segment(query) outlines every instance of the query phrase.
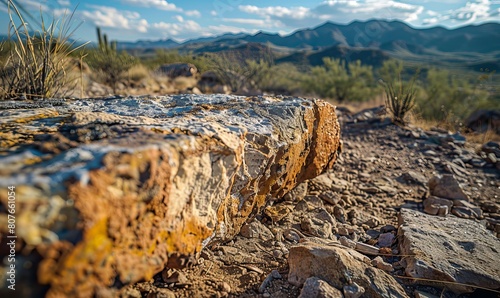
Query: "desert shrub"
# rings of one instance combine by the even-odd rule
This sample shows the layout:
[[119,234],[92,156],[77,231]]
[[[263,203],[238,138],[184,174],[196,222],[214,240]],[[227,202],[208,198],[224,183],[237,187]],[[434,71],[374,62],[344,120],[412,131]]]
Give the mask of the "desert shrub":
[[339,102],[350,101],[364,101],[373,96],[373,90],[374,84],[372,66],[363,66],[359,60],[355,62],[346,64],[345,61],[337,59],[323,58],[324,65],[312,67],[310,72],[303,82],[303,86],[305,91],[313,93],[321,97],[337,99]]
[[149,77],[150,73],[149,69],[144,66],[144,65],[139,63],[134,65],[130,68],[128,72],[128,76],[129,80],[136,83],[141,81]]
[[112,87],[114,93],[116,93],[118,83],[126,79],[128,71],[137,63],[137,59],[124,51],[120,52],[116,50],[116,42],[108,42],[107,35],[105,34],[101,35],[100,29],[97,27],[98,44],[98,48],[90,49],[86,61],[94,73],[94,79],[99,82]]
[[382,65],[377,71],[378,77],[384,82],[393,82],[396,77],[400,77],[403,75],[404,71],[404,65],[402,61],[400,60],[393,59],[389,59],[389,60],[384,61]]
[[264,61],[256,61],[239,57],[233,52],[220,52],[209,55],[210,63],[210,70],[214,71],[221,82],[231,88],[232,92],[238,92],[244,89],[254,89],[256,86],[254,79],[263,80],[266,75],[263,71],[268,69],[269,65]]
[[[424,95],[418,98],[418,106],[423,118],[444,123],[454,122],[458,124],[469,115],[472,111],[482,108],[495,108],[494,102],[488,91],[480,87],[482,78],[471,79],[464,75],[453,75],[447,70],[429,69],[426,78],[423,83],[425,91]],[[496,108],[500,108],[497,103]]]
[[284,94],[289,95],[298,94],[302,93],[302,88],[301,83],[304,79],[304,75],[297,68],[294,64],[288,63],[283,63],[275,65],[270,66],[270,67],[263,79],[258,81],[257,85],[261,90],[275,94]]
[[[24,96],[28,99],[39,98],[48,98],[58,96],[62,97],[73,89],[76,77],[67,75],[74,65],[70,56],[78,47],[74,47],[74,41],[69,40],[76,29],[72,23],[73,14],[63,16],[59,21],[53,20],[49,23],[46,23],[42,14],[40,14],[40,28],[36,30],[30,27],[24,19],[22,14],[12,1],[8,1],[8,14],[10,19],[9,28],[9,41],[3,45],[2,56],[0,68],[0,97],[9,98]],[[16,27],[15,18],[21,24]]]
[[[398,124],[406,125],[406,120],[409,112],[415,107],[416,103],[415,98],[417,90],[415,87],[415,82],[418,76],[419,72],[417,71],[409,82],[405,82],[401,80],[401,73],[395,74],[399,78],[395,83],[394,80],[382,81],[385,89],[385,103],[386,109],[389,113],[393,121]],[[403,67],[395,69],[397,71],[401,71]]]

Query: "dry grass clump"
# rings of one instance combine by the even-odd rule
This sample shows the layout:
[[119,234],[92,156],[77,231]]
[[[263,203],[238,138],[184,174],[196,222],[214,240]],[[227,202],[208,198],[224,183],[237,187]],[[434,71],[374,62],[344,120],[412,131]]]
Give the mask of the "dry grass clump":
[[180,90],[185,90],[197,86],[197,79],[193,77],[184,77],[180,76],[182,77],[178,77],[173,80],[172,83],[175,89]]
[[[0,66],[0,97],[5,98],[14,98],[22,96],[28,99],[58,97],[64,97],[71,88],[71,85],[76,85],[75,76],[68,75],[75,65],[72,61],[70,55],[82,46],[74,47],[74,41],[69,40],[76,28],[72,27],[73,12],[70,16],[65,15],[58,21],[53,20],[47,24],[41,13],[41,20],[40,29],[33,31],[23,17],[21,13],[12,1],[8,1],[8,14],[10,19],[9,28],[9,41],[3,45],[7,54],[6,58]],[[19,21],[20,25],[16,27],[14,19]]]
[[129,69],[128,73],[128,77],[131,82],[138,83],[150,77],[151,75],[149,70],[142,64],[136,64]]

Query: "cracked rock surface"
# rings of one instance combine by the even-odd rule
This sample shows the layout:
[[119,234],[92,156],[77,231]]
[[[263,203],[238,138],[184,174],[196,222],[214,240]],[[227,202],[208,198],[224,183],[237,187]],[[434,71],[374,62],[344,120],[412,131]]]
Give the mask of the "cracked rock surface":
[[[334,107],[324,101],[277,97],[241,97],[225,95],[181,95],[168,97],[134,97],[61,101],[54,105],[31,103],[3,102],[0,111],[0,163],[0,187],[16,185],[18,258],[20,294],[24,296],[38,296],[47,291],[47,296],[89,297],[123,285],[150,279],[164,268],[183,268],[194,262],[203,247],[232,239],[247,219],[261,210],[271,198],[281,197],[299,183],[317,176],[332,167],[338,156],[340,130]],[[2,223],[8,216],[3,206],[0,212]],[[7,203],[7,195],[2,191],[0,198],[3,205]],[[9,233],[2,224],[2,233]]]

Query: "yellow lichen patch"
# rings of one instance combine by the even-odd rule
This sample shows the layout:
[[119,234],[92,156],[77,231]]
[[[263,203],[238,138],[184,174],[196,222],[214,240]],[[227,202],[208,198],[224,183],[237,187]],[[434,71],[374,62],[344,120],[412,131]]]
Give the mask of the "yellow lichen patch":
[[156,127],[152,127],[151,130],[153,132],[167,135],[172,133],[171,130],[161,129]]
[[164,240],[167,246],[167,251],[170,253],[177,253],[183,255],[188,255],[192,254],[201,250],[201,242],[207,238],[212,234],[213,230],[209,228],[197,219],[192,216],[188,219],[181,222],[182,224],[177,226],[173,231],[163,234],[166,236]]
[[[42,276],[43,272],[39,271],[39,280],[51,284],[51,288],[47,296],[56,295],[59,293],[72,296],[82,290],[87,291],[89,290],[88,286],[99,284],[110,286],[115,275],[112,268],[114,260],[111,253],[113,246],[112,242],[107,235],[107,218],[102,218],[95,223],[91,228],[84,232],[83,239],[71,250],[66,253],[59,261],[55,268],[46,269],[57,272],[48,279]],[[90,267],[89,264],[95,264]]]
[[40,109],[39,111],[35,110],[34,114],[29,114],[25,116],[18,117],[11,122],[18,123],[28,123],[33,121],[36,120],[54,117],[59,116],[59,114],[57,111],[48,109]]

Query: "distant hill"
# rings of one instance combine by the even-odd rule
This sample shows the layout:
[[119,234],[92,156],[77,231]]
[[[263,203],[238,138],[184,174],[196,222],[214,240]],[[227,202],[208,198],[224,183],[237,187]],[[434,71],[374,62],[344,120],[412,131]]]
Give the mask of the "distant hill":
[[181,44],[171,39],[166,39],[164,40],[151,41],[145,40],[141,40],[134,42],[117,42],[117,49],[123,50],[126,49],[146,49],[167,48],[172,48],[177,47]]
[[[491,23],[479,25],[472,25],[451,30],[441,27],[422,29],[413,28],[406,24],[398,21],[371,20],[363,22],[357,21],[344,25],[327,22],[315,28],[299,30],[289,35],[283,36],[272,33],[259,32],[253,35],[236,35],[231,38],[244,42],[268,44],[280,47],[292,48],[296,50],[316,50],[339,45],[353,47],[376,48],[393,44],[406,45],[410,50],[414,48],[418,52],[422,48],[444,52],[464,52],[487,53],[500,51],[500,23]],[[227,35],[205,41],[210,43],[227,41]],[[203,45],[203,39],[186,42],[180,45],[198,43]]]
[[326,49],[310,53],[304,52],[299,52],[275,60],[278,63],[286,62],[300,64],[308,64],[314,66],[323,64],[323,57],[332,57],[348,61],[353,61],[360,60],[362,64],[373,65],[371,66],[377,67],[381,66],[384,61],[391,57],[385,52],[377,49],[363,48],[354,48],[343,45],[337,45]]
[[425,63],[429,65],[442,65],[477,70],[486,69],[499,72],[500,42],[500,23],[489,23],[478,25],[471,25],[454,29],[448,29],[441,27],[418,29],[399,21],[375,20],[357,21],[347,24],[339,24],[328,22],[314,28],[300,29],[288,35],[282,35],[274,33],[260,32],[255,34],[229,33],[212,37],[205,37],[179,42],[171,39],[151,41],[141,40],[134,42],[118,42],[118,48],[141,54],[150,54],[159,48],[176,49],[182,52],[204,53],[208,52],[239,51],[242,57],[244,53],[255,52],[257,44],[272,50],[277,56],[276,62],[286,62],[315,65],[321,64],[324,57],[330,57],[344,59],[352,61],[360,60],[365,64],[377,66],[390,57],[402,59],[414,63]]

